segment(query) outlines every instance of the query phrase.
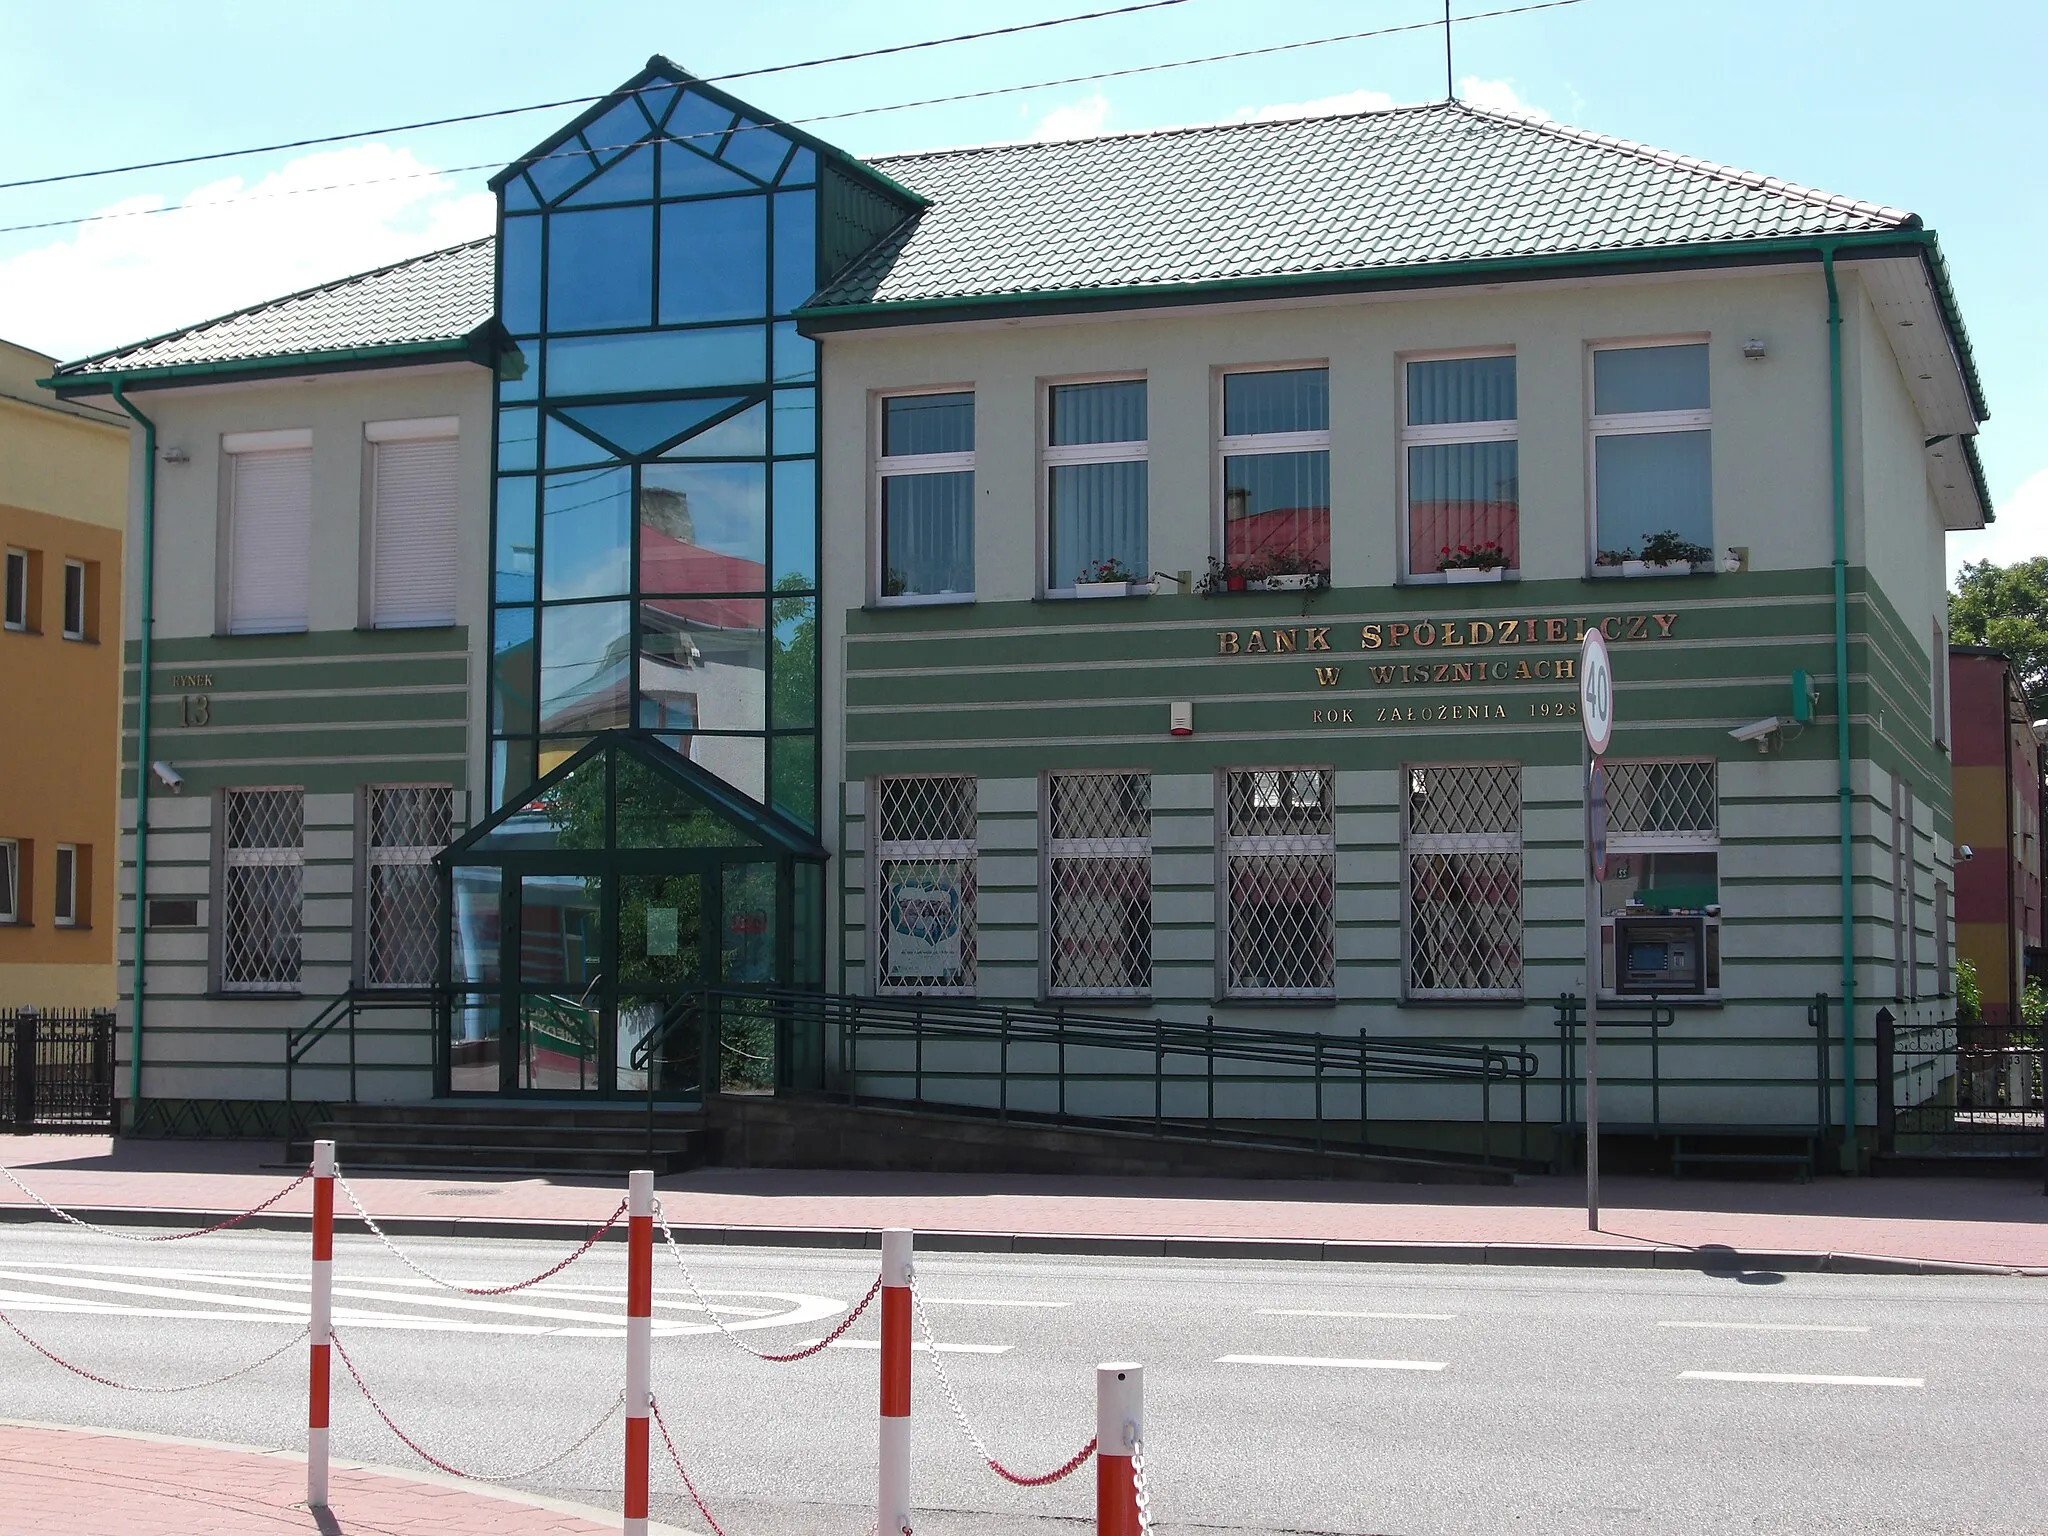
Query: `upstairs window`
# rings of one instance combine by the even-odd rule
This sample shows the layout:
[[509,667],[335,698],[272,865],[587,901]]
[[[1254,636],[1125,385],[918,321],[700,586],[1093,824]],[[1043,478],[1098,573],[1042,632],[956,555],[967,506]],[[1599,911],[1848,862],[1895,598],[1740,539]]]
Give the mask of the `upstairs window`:
[[223,446],[229,458],[229,480],[226,627],[230,634],[303,632],[309,625],[312,440],[308,429],[227,434]]
[[36,569],[40,563],[34,552],[9,547],[5,552],[4,577],[4,607],[0,607],[0,617],[6,629],[16,631],[31,631],[37,628],[35,612],[37,592]]
[[1223,377],[1223,431],[1220,444],[1222,499],[1222,557],[1226,565],[1276,574],[1328,569],[1330,550],[1329,509],[1330,504],[1328,378],[1326,367],[1227,372]]
[[66,640],[90,641],[98,639],[98,563],[67,558],[64,568],[62,635]]
[[1705,343],[1605,346],[1593,351],[1592,465],[1597,568],[1611,569],[1632,560],[1668,566],[1713,559],[1713,532],[1708,348]]
[[27,921],[27,905],[22,887],[23,859],[23,844],[14,839],[0,839],[0,924],[19,924]]
[[1047,542],[1046,591],[1071,592],[1081,585],[1149,580],[1150,571],[1148,540],[1147,384],[1143,379],[1052,385],[1047,392],[1047,440],[1044,452]]
[[78,845],[58,844],[55,850],[55,886],[52,911],[53,925],[63,927],[84,927],[89,923],[89,848]]
[[886,602],[970,600],[974,590],[974,395],[970,392],[892,395],[882,400],[877,497],[879,520],[877,595]]
[[371,587],[369,620],[374,628],[452,625],[456,620],[459,422],[453,417],[426,420],[370,423],[365,428],[372,458]]
[[1406,575],[1427,578],[1448,571],[1501,572],[1519,569],[1516,362],[1510,355],[1416,360],[1406,364],[1403,439],[1406,494]]

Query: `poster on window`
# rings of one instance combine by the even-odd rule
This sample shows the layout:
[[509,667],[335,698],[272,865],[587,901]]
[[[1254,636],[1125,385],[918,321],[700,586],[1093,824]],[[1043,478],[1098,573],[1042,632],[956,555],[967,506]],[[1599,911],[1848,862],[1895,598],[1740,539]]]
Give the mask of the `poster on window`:
[[964,898],[958,870],[925,871],[891,874],[888,883],[884,916],[889,974],[896,979],[948,979],[961,973]]

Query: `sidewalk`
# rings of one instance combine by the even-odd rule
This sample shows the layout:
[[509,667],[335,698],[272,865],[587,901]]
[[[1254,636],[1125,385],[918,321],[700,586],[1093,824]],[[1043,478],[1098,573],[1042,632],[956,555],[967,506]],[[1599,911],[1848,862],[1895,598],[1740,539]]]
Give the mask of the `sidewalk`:
[[[656,1188],[679,1236],[709,1242],[869,1245],[883,1226],[915,1227],[922,1247],[1141,1254],[1693,1267],[1746,1263],[1808,1269],[1988,1268],[2048,1273],[2048,1202],[2035,1178],[1822,1178],[1811,1184],[1605,1179],[1602,1232],[1587,1232],[1579,1179],[1535,1177],[1509,1189],[1287,1181],[952,1175],[705,1169],[658,1179]],[[48,1201],[109,1221],[149,1219],[192,1226],[257,1205],[289,1179],[274,1143],[115,1141],[105,1137],[0,1137],[0,1159]],[[579,1237],[617,1208],[625,1181],[392,1175],[381,1170],[350,1179],[372,1214],[398,1232]],[[311,1192],[300,1188],[259,1221],[303,1228]],[[0,1221],[37,1216],[20,1192],[0,1179]],[[360,1230],[343,1199],[341,1231]]]
[[557,1501],[336,1461],[331,1468],[328,1510],[318,1515],[306,1508],[304,1456],[125,1433],[0,1421],[0,1536],[52,1536],[56,1533],[148,1532],[155,1536],[276,1536],[280,1533],[321,1533],[325,1536],[589,1536],[618,1531],[618,1516]]

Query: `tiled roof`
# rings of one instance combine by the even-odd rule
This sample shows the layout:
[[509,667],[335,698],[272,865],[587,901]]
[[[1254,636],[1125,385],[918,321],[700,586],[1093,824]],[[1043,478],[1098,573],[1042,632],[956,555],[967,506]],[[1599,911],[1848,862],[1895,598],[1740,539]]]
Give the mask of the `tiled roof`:
[[890,157],[875,165],[931,200],[932,207],[816,298],[814,308],[1303,275],[1452,262],[1917,228],[1914,215],[1535,119],[1451,102],[1350,115],[1261,122]]
[[267,359],[350,352],[360,349],[463,340],[493,319],[495,303],[495,240],[488,238],[448,248],[271,301],[171,333],[58,367],[54,377],[65,380],[222,363],[260,364]]

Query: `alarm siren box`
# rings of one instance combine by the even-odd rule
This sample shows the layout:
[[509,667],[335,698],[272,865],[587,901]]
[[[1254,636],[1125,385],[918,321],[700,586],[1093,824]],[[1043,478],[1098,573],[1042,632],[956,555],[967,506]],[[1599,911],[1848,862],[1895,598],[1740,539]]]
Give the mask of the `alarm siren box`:
[[1194,734],[1192,702],[1175,702],[1170,705],[1170,734],[1175,737],[1186,737]]

